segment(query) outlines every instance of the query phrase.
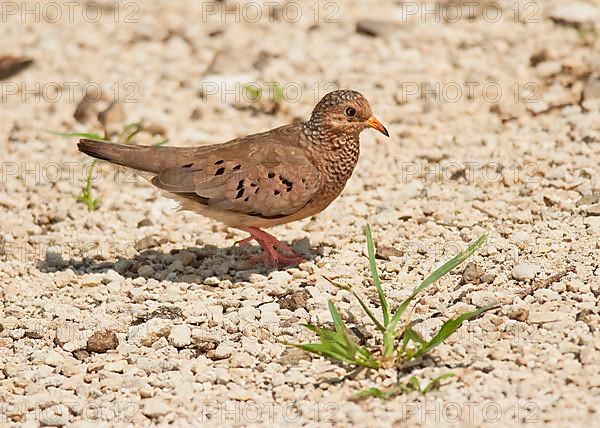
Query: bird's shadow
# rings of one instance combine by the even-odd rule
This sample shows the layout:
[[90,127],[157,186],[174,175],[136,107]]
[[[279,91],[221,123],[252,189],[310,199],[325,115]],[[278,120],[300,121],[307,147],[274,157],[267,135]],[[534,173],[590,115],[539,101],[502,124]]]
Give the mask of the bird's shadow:
[[[223,248],[212,245],[204,245],[172,249],[167,252],[152,248],[145,249],[134,254],[125,256],[116,254],[116,260],[112,261],[106,260],[104,256],[100,255],[56,261],[47,257],[38,263],[38,268],[43,272],[56,272],[70,269],[79,275],[102,273],[112,270],[127,278],[133,278],[142,277],[175,282],[196,283],[203,284],[208,277],[216,277],[220,280],[228,279],[235,282],[248,280],[251,274],[268,274],[273,271],[284,270],[295,265],[274,267],[263,263],[248,266],[248,258],[261,254],[261,248],[256,245],[236,246]],[[323,254],[323,246],[312,247],[307,237],[294,241],[290,246],[307,261],[313,260],[319,255]]]

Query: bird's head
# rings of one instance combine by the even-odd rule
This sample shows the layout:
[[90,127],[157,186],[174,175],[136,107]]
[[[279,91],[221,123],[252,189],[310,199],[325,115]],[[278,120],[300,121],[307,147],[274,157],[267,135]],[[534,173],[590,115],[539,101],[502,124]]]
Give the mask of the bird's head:
[[370,104],[362,94],[353,90],[346,89],[333,91],[325,95],[319,102],[314,109],[308,122],[310,128],[330,131],[344,135],[358,136],[365,128],[373,128],[385,135],[389,137],[388,131],[373,114]]

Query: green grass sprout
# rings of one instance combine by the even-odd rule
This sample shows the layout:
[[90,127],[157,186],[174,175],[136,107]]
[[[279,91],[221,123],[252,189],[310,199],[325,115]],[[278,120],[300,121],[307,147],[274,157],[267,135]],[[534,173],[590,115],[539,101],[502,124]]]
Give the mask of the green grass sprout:
[[[403,319],[407,309],[423,290],[454,269],[472,255],[486,241],[486,234],[473,242],[463,251],[445,263],[425,278],[399,306],[392,311],[387,299],[377,270],[374,245],[370,226],[366,224],[367,251],[371,276],[376,289],[382,314],[380,320],[352,287],[331,283],[352,293],[375,327],[381,334],[380,347],[369,348],[358,345],[348,333],[348,329],[333,303],[329,300],[328,307],[334,323],[334,329],[321,327],[306,323],[305,327],[318,335],[319,341],[314,343],[300,344],[289,344],[305,351],[319,355],[350,366],[370,369],[389,368],[405,369],[412,365],[458,330],[464,322],[478,317],[488,310],[495,308],[497,304],[488,305],[447,320],[435,334],[428,340],[424,338],[413,328],[414,322]],[[361,393],[365,396],[372,396],[384,398],[413,390],[425,394],[438,387],[441,380],[453,376],[449,374],[435,378],[426,386],[422,388],[416,378],[412,377],[409,381],[409,386],[399,385],[385,392],[373,387]]]

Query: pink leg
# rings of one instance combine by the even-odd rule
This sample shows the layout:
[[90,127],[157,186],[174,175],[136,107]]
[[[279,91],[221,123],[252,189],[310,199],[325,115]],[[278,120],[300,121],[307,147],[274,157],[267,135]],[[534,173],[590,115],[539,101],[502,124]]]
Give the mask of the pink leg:
[[[262,262],[267,262],[274,267],[288,265],[296,265],[305,260],[302,257],[294,253],[289,247],[278,240],[273,236],[257,228],[248,227],[239,229],[242,230],[250,234],[250,237],[244,239],[236,242],[242,246],[248,244],[251,240],[256,240],[262,248],[264,253],[260,256],[250,258],[249,263],[254,264]],[[278,248],[281,252],[276,251]]]

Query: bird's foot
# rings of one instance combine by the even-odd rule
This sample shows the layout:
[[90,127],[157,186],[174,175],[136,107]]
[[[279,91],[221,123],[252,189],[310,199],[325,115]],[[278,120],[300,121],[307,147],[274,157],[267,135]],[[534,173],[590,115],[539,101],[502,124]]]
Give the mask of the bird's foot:
[[246,263],[251,266],[261,263],[266,263],[274,267],[292,265],[297,265],[305,260],[300,256],[293,252],[291,248],[278,240],[273,236],[257,228],[249,228],[239,228],[250,234],[251,236],[242,240],[235,242],[241,246],[247,245],[251,240],[256,240],[264,251],[262,255],[251,257]]

